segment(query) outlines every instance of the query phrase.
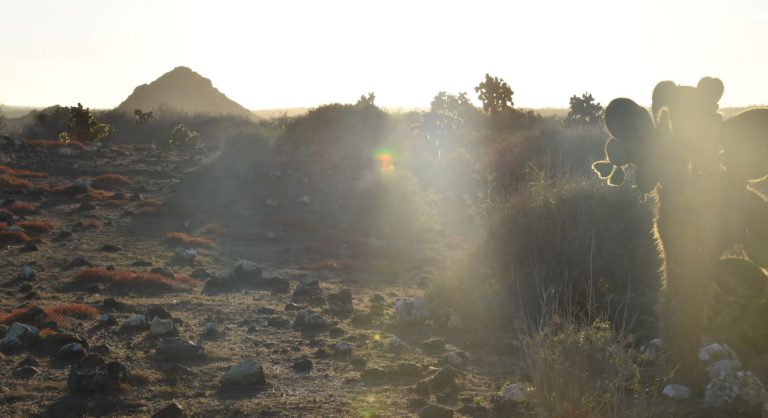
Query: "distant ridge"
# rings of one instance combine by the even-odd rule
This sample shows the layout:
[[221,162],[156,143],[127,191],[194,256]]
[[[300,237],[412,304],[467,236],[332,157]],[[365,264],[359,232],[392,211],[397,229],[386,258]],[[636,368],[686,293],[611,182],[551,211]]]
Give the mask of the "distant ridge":
[[187,67],[179,66],[150,83],[141,85],[135,88],[132,94],[119,105],[116,110],[133,113],[136,108],[145,111],[155,111],[164,106],[177,111],[192,113],[227,114],[253,117],[253,113],[239,104],[230,99],[213,86],[211,81]]

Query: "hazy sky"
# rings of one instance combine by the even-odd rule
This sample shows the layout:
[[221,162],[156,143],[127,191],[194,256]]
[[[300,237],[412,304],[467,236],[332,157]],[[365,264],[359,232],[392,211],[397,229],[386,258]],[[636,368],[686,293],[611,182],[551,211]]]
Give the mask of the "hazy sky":
[[694,85],[703,74],[723,78],[726,88],[721,105],[768,104],[768,0],[539,1],[354,1],[224,1],[0,0],[0,103],[11,105],[72,105],[79,101],[92,108],[116,107],[139,84],[148,83],[176,66],[185,65],[211,79],[215,87],[250,109],[314,106],[331,102],[352,102],[363,93],[374,90],[379,106],[424,107],[439,90],[471,92],[487,72],[505,79],[513,89],[516,107],[567,107],[570,95],[590,90],[603,104],[617,96],[627,96],[648,104],[652,87],[663,78]]

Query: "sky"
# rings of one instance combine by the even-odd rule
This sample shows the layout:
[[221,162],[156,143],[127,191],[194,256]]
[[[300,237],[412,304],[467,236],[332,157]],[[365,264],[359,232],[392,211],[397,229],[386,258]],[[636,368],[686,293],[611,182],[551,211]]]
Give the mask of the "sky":
[[249,109],[311,107],[333,102],[352,103],[362,94],[375,91],[378,105],[388,107],[426,107],[438,91],[471,93],[486,73],[503,78],[513,88],[516,108],[567,107],[569,96],[589,91],[603,104],[615,97],[629,97],[648,105],[652,89],[661,79],[694,86],[702,76],[719,76],[726,84],[721,106],[768,104],[768,0],[707,0],[589,1],[561,0],[491,1],[409,0],[365,1],[309,0],[305,1],[85,0],[0,0],[0,104],[38,106],[83,104],[94,108],[115,108],[140,84],[148,83],[177,66],[187,66],[211,80],[220,91]]

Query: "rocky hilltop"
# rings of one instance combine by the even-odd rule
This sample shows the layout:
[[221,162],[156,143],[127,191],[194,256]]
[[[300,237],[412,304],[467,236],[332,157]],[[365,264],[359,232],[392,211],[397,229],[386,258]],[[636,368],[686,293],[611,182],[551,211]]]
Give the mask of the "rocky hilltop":
[[154,110],[165,106],[175,110],[192,113],[231,114],[252,117],[252,112],[230,99],[213,86],[211,80],[204,77],[189,68],[180,66],[163,75],[153,82],[136,87],[131,95],[116,108],[118,110],[132,113],[135,109],[141,109],[145,111]]

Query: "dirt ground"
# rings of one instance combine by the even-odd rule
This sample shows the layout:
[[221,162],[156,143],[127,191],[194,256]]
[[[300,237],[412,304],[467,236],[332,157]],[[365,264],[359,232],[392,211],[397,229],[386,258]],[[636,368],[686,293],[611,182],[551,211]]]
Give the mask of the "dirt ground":
[[[449,316],[435,314],[423,324],[401,325],[395,318],[395,300],[423,297],[424,278],[434,269],[444,251],[440,244],[403,248],[322,225],[328,204],[316,193],[310,202],[301,199],[307,190],[306,180],[288,172],[276,179],[271,167],[260,167],[238,174],[195,170],[209,163],[216,150],[161,152],[150,148],[124,147],[63,151],[59,148],[4,145],[0,151],[6,166],[49,174],[48,178],[27,178],[36,188],[24,191],[6,187],[1,196],[34,205],[35,213],[16,217],[23,221],[51,221],[55,226],[51,232],[31,233],[38,250],[22,243],[4,242],[0,248],[0,304],[7,317],[14,308],[49,307],[73,303],[95,307],[98,316],[62,314],[55,333],[75,333],[109,361],[118,361],[131,371],[131,378],[115,387],[84,393],[68,388],[68,376],[74,363],[57,359],[54,347],[36,345],[8,351],[0,359],[0,416],[152,416],[174,400],[191,416],[360,416],[369,417],[416,416],[426,405],[442,404],[456,416],[509,416],[493,407],[492,397],[504,384],[520,380],[525,370],[521,350],[514,334],[494,335],[479,324],[449,323]],[[193,360],[161,358],[156,351],[159,339],[145,329],[128,333],[120,326],[129,318],[159,304],[173,317],[178,335],[204,347],[207,357]],[[78,270],[109,267],[117,270],[148,271],[158,267],[195,278],[192,285],[156,287],[126,283],[73,283]],[[263,276],[289,280],[290,291],[238,287],[209,292],[204,282],[217,273],[230,271],[238,260],[249,260],[264,267]],[[292,303],[292,291],[307,278],[318,278],[325,297],[345,287],[352,290],[354,309],[351,314],[333,314],[324,298]],[[126,175],[132,183],[110,187],[112,194],[70,195],[49,191],[55,187],[106,173]],[[267,385],[225,385],[220,381],[229,368],[248,356],[263,364]],[[175,249],[189,245],[167,242],[166,233],[179,232],[212,240],[212,245],[201,244],[193,261],[176,258]],[[296,329],[293,324],[297,309],[311,309],[326,318],[326,324],[316,329]],[[448,365],[457,373],[447,388],[426,388],[420,381],[428,382]],[[311,372],[297,372],[291,366],[304,357],[313,363]],[[21,281],[16,277],[25,264],[37,273],[32,281]],[[37,374],[22,377],[17,370],[24,364],[33,364]],[[98,315],[109,312],[117,323],[101,325]],[[336,346],[341,340],[351,345],[352,354],[339,353]],[[207,323],[214,323],[215,334],[203,334]],[[91,266],[79,265],[71,261],[82,256]],[[394,336],[402,341],[399,351],[392,348]]]

